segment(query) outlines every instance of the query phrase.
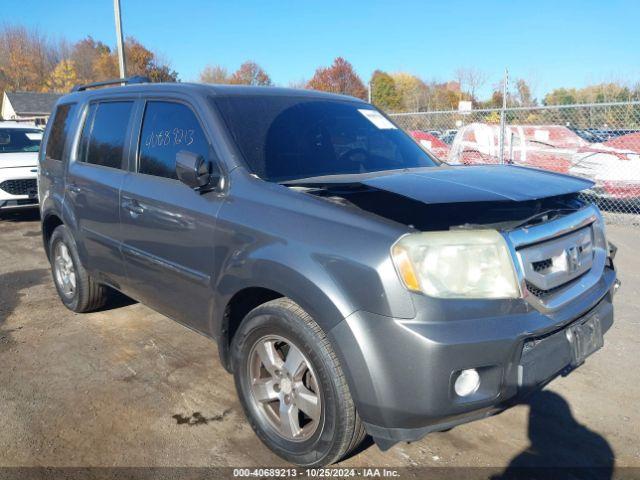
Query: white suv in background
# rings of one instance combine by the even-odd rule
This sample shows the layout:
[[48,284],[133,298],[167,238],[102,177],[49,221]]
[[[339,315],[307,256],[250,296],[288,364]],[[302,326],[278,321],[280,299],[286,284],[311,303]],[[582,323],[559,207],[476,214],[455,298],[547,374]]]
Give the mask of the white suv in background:
[[37,179],[38,161],[38,153],[43,131],[37,127],[13,122],[0,122],[0,210],[19,208],[34,207],[38,205]]

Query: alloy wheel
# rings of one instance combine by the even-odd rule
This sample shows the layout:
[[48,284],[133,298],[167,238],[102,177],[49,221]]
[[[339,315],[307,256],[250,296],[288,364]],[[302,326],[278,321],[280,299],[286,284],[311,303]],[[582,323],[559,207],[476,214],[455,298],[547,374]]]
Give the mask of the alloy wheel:
[[309,360],[293,342],[280,336],[271,335],[260,338],[253,346],[249,355],[248,370],[252,401],[256,411],[273,429],[279,435],[287,440],[299,442],[306,440],[313,436],[320,424],[322,409],[322,403],[320,387],[317,377]]

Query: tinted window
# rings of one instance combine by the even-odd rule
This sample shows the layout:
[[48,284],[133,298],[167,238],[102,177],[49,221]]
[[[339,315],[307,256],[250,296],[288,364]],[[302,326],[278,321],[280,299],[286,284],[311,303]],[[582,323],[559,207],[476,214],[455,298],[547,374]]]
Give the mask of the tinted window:
[[58,105],[54,116],[46,147],[46,158],[49,159],[62,160],[63,158],[65,142],[68,134],[70,133],[70,128],[77,104],[73,103],[71,104]]
[[263,179],[277,181],[315,176],[357,173],[386,170],[434,166],[438,163],[416,144],[406,133],[399,129],[374,108],[364,104],[345,101],[298,97],[269,96],[213,98],[237,145],[251,170]]
[[0,153],[31,152],[38,152],[42,136],[42,130],[36,129],[28,129],[14,128],[8,129],[0,128]]
[[184,150],[196,153],[206,158],[208,154],[209,145],[196,117],[189,107],[178,103],[150,101],[146,107],[140,141],[139,172],[145,174],[176,179],[175,165],[176,155],[179,151]]
[[90,105],[81,137],[79,160],[92,164],[116,168],[122,168],[124,145],[133,106],[133,102],[104,102]]

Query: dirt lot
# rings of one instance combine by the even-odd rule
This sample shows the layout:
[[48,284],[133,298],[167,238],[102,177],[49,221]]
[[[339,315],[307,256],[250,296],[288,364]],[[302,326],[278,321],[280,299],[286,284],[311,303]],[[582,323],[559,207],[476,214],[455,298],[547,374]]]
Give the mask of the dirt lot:
[[[17,212],[0,219],[0,410],[0,466],[156,466],[260,466],[283,465],[252,433],[237,401],[231,376],[218,364],[215,344],[141,305],[122,299],[103,311],[85,315],[73,314],[62,306],[56,294],[41,244],[37,215]],[[640,354],[640,260],[639,228],[610,226],[608,237],[620,247],[617,260],[623,285],[616,299],[617,320],[606,338],[605,347],[570,376],[557,379],[546,390],[533,396],[528,405],[520,405],[498,416],[430,436],[412,445],[401,444],[384,454],[372,445],[343,462],[342,466],[493,466],[499,470],[510,465],[640,467]]]

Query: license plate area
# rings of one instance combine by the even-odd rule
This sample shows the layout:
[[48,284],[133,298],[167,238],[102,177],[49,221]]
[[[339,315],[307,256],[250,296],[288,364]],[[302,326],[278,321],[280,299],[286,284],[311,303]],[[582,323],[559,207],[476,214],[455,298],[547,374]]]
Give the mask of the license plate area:
[[518,368],[518,386],[526,389],[536,387],[547,382],[557,375],[571,370],[582,364],[587,357],[602,347],[604,343],[600,317],[596,313],[582,319],[565,329],[543,337],[531,338],[525,341]]
[[596,351],[603,347],[604,341],[600,319],[597,315],[592,315],[586,319],[570,326],[566,331],[566,335],[572,350],[572,360],[571,365],[574,367],[581,365],[585,360],[589,356]]

